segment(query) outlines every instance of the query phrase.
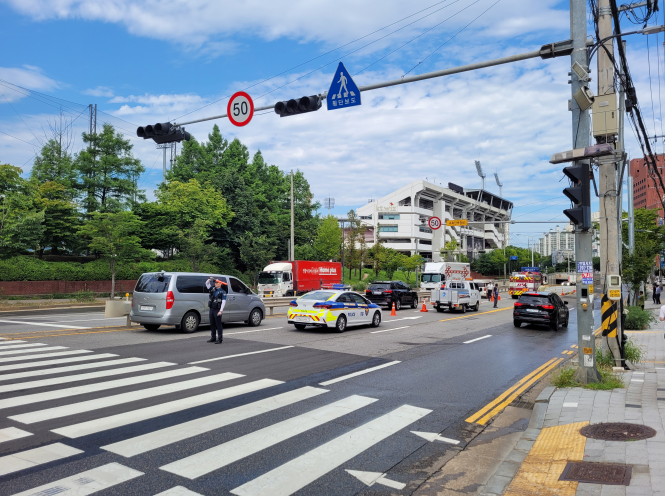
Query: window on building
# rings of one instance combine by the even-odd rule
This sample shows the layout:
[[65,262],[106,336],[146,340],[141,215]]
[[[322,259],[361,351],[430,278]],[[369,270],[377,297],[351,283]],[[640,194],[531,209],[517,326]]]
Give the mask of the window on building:
[[400,220],[400,214],[385,213],[381,213],[377,215],[379,219],[388,220]]
[[421,198],[420,198],[418,203],[418,207],[421,208],[429,210],[433,210],[433,205],[434,201]]
[[395,226],[387,225],[380,225],[379,228],[379,232],[398,232],[398,226],[394,225]]
[[430,245],[433,243],[429,240],[419,240],[419,244],[422,245]]
[[372,214],[365,216],[360,216],[360,219],[365,220],[371,220],[372,218]]
[[410,206],[412,205],[411,201],[411,197],[408,197],[398,202],[398,205],[401,206]]
[[432,229],[423,226],[419,226],[419,231],[421,232],[428,233],[432,233]]

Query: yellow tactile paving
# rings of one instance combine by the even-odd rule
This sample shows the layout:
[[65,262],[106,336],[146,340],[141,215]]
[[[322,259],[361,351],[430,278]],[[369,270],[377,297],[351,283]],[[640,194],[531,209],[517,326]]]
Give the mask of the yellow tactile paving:
[[503,496],[574,496],[576,492],[578,483],[558,480],[568,461],[583,461],[586,438],[579,433],[580,429],[589,424],[589,422],[579,422],[546,428],[542,430],[517,474],[505,492]]

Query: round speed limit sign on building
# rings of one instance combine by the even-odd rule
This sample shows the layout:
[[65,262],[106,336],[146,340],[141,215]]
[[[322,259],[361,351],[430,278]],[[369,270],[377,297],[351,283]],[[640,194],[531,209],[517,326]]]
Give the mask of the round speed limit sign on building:
[[430,228],[434,230],[438,230],[441,226],[441,222],[440,218],[436,217],[431,217],[428,223]]
[[241,91],[234,94],[230,99],[227,106],[227,115],[232,124],[236,126],[245,126],[251,121],[254,111],[254,106],[251,97],[246,93]]

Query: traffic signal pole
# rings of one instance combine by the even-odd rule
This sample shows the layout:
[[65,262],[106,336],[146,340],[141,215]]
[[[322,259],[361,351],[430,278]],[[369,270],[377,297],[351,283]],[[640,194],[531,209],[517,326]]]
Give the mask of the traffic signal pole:
[[[576,373],[576,377],[581,383],[600,382],[600,376],[595,366],[594,306],[593,293],[582,277],[578,269],[576,304],[577,308],[578,360],[579,366]],[[583,68],[588,68],[587,46],[587,23],[586,0],[570,0],[571,34],[573,49],[571,56],[571,68],[577,61]],[[588,111],[582,111],[577,103],[576,99],[572,97],[572,140],[574,149],[589,146],[590,118]],[[575,234],[575,251],[576,263],[579,269],[581,262],[592,262],[592,234],[589,229],[583,229],[583,225],[577,224]],[[571,70],[571,96],[575,94],[585,83],[575,72]],[[590,167],[589,160],[575,161],[575,165]],[[589,187],[587,178],[586,187]]]

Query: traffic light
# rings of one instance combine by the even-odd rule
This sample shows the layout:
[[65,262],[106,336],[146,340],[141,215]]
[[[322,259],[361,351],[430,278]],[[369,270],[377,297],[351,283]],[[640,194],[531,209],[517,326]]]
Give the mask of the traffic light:
[[305,96],[297,100],[293,99],[286,101],[280,101],[275,106],[275,112],[282,117],[305,113],[319,110],[322,106],[322,102],[318,95],[314,95],[310,96]]
[[579,163],[576,165],[563,168],[563,173],[572,181],[572,186],[564,189],[563,193],[575,204],[574,208],[564,210],[563,212],[578,229],[586,231],[591,228],[591,221],[590,216],[591,212],[590,199],[590,167],[589,163]]
[[178,127],[169,122],[164,123],[158,123],[154,125],[142,126],[137,128],[137,136],[146,139],[152,139],[159,144],[175,142],[188,141],[191,139],[190,133],[186,132],[184,128]]

